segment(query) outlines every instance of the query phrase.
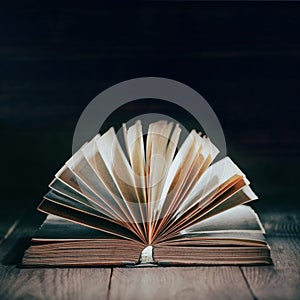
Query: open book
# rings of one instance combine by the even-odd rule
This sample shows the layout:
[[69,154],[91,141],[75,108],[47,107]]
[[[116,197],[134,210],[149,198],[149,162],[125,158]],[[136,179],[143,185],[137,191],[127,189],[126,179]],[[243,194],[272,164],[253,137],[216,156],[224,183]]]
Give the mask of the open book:
[[264,237],[264,230],[255,212],[244,204],[257,198],[249,186],[249,181],[228,156],[212,164],[219,151],[209,138],[192,130],[182,144],[179,146],[180,126],[166,121],[161,121],[149,124],[147,136],[143,136],[142,123],[138,121],[128,129],[124,124],[122,141],[119,140],[113,127],[102,135],[98,134],[89,142],[83,145],[66,163],[55,176],[49,186],[51,190],[45,196],[38,210],[49,214],[44,222],[33,238],[31,245],[24,255],[22,263],[26,266],[54,266],[171,265],[224,264],[261,264],[270,263],[270,249]]

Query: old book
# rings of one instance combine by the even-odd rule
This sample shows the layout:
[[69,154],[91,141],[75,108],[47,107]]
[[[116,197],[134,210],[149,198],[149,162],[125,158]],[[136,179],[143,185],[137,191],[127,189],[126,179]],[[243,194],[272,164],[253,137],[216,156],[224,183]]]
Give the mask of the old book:
[[181,131],[180,126],[164,121],[155,122],[149,125],[146,138],[143,134],[142,125],[140,120],[130,127],[123,126],[123,148],[113,127],[102,135],[98,134],[75,153],[58,172],[49,186],[50,189],[37,209],[48,214],[46,219],[32,240],[31,245],[24,255],[22,262],[24,266],[115,266],[119,265],[136,266],[154,265],[241,264],[270,264],[270,249],[264,237],[264,230],[255,211],[245,204],[257,198],[249,186],[249,182],[241,171],[228,156],[212,164],[219,151],[209,138],[192,130],[183,142],[179,143]]

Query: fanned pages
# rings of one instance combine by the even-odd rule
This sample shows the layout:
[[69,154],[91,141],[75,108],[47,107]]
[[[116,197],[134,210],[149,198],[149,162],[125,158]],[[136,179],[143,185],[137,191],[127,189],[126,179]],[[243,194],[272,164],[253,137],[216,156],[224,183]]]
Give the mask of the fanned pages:
[[270,249],[264,237],[264,230],[258,217],[252,209],[244,204],[258,198],[251,189],[245,175],[228,156],[214,163],[219,151],[209,138],[193,130],[189,134],[183,142],[179,144],[181,130],[180,125],[165,121],[159,121],[149,125],[147,136],[143,135],[143,126],[141,120],[130,126],[123,124],[123,138],[125,147],[123,149],[113,127],[102,135],[98,134],[90,141],[84,144],[65,164],[56,174],[49,186],[51,190],[45,196],[38,209],[49,215],[33,239],[30,247],[24,254],[23,265],[29,266],[114,265],[137,265],[141,264],[164,265],[231,264],[258,264],[270,262]]

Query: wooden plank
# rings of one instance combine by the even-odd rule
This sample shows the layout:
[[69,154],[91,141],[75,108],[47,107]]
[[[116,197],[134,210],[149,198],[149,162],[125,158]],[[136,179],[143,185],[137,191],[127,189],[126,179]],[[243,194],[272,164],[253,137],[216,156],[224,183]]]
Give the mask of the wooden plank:
[[256,298],[261,299],[300,299],[300,263],[299,259],[300,247],[300,239],[295,237],[287,238],[276,238],[275,237],[267,239],[271,247],[271,254],[274,265],[269,266],[251,267],[242,267],[242,270],[251,289]]
[[241,272],[238,267],[212,267],[189,267],[147,268],[134,268],[130,269],[120,268],[113,269],[109,299],[186,299],[253,299]]
[[1,244],[3,240],[7,238],[13,231],[19,222],[20,221],[20,217],[22,214],[22,212],[16,211],[18,212],[13,211],[9,211],[4,209],[0,211],[0,244]]
[[249,285],[254,295],[259,299],[300,299],[300,262],[299,258],[300,248],[300,242],[299,231],[300,219],[298,214],[294,213],[269,213],[267,214],[262,214],[262,220],[267,233],[267,240],[271,247],[271,254],[274,265],[270,266],[256,267],[242,267],[242,270]]
[[267,233],[268,237],[274,236],[278,237],[280,236],[284,237],[289,236],[296,236],[300,237],[300,215],[296,213],[282,213],[276,212],[274,213],[267,213],[261,214],[260,218],[262,222]]
[[68,268],[64,269],[47,268],[37,269],[20,269],[13,266],[0,266],[0,298],[3,299],[106,299],[107,297],[110,275],[111,270],[109,269]]
[[18,264],[18,263],[22,257],[23,253],[30,244],[30,240],[33,234],[36,230],[39,225],[45,217],[45,216],[39,213],[35,211],[30,211],[30,213],[26,215],[26,214],[15,224],[16,226],[11,231],[7,237],[0,245],[0,262],[4,264]]
[[44,216],[33,211],[30,215],[25,216],[16,227],[16,228],[3,243],[0,248],[0,260],[3,264],[0,267],[0,299],[93,299],[98,298],[102,299],[107,297],[111,269],[65,268],[49,268],[29,269],[19,268],[15,266],[20,260],[34,231],[42,220]]

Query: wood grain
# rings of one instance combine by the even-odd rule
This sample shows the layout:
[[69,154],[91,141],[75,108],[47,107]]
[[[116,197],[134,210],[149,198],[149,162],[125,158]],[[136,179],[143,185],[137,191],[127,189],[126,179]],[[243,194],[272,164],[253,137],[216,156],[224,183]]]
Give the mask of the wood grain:
[[110,274],[110,269],[82,269],[78,268],[70,269],[19,269],[12,266],[0,266],[0,298],[3,299],[106,299],[108,290]]
[[274,265],[272,266],[254,267],[242,267],[242,270],[249,285],[254,295],[259,299],[299,299],[300,295],[300,263],[299,259],[300,247],[300,236],[299,232],[300,226],[300,217],[295,213],[268,213],[262,215],[261,219],[266,230],[267,234],[267,240],[271,247],[271,254]]
[[71,269],[56,268],[24,269],[16,267],[26,247],[26,243],[30,238],[43,218],[45,216],[35,213],[26,216],[22,219],[7,239],[5,239],[0,248],[0,260],[3,264],[0,267],[0,299],[97,299],[105,299],[107,296],[111,269],[99,269],[69,268]]
[[300,295],[300,263],[299,259],[300,247],[300,239],[295,237],[287,238],[276,238],[275,237],[267,239],[271,247],[271,254],[274,265],[270,266],[254,267],[242,267],[245,277],[254,295],[259,299],[299,299]]
[[23,212],[15,211],[9,211],[4,209],[0,211],[0,245],[4,240],[4,239],[8,238],[11,233],[13,232],[20,220],[22,213]]
[[31,238],[41,222],[46,217],[36,211],[32,211],[28,214],[24,214],[20,219],[16,219],[15,222],[12,222],[12,226],[10,231],[3,240],[0,244],[0,262],[4,264],[17,264],[22,257],[24,252],[28,246]]
[[253,299],[240,270],[238,267],[170,267],[168,268],[151,268],[129,269],[121,269],[119,268],[113,269],[109,299],[177,299]]
[[267,233],[268,237],[274,236],[278,237],[280,236],[284,237],[289,236],[296,236],[300,237],[300,215],[296,213],[286,213],[274,212],[272,213],[267,213],[261,214],[260,218],[262,222]]

